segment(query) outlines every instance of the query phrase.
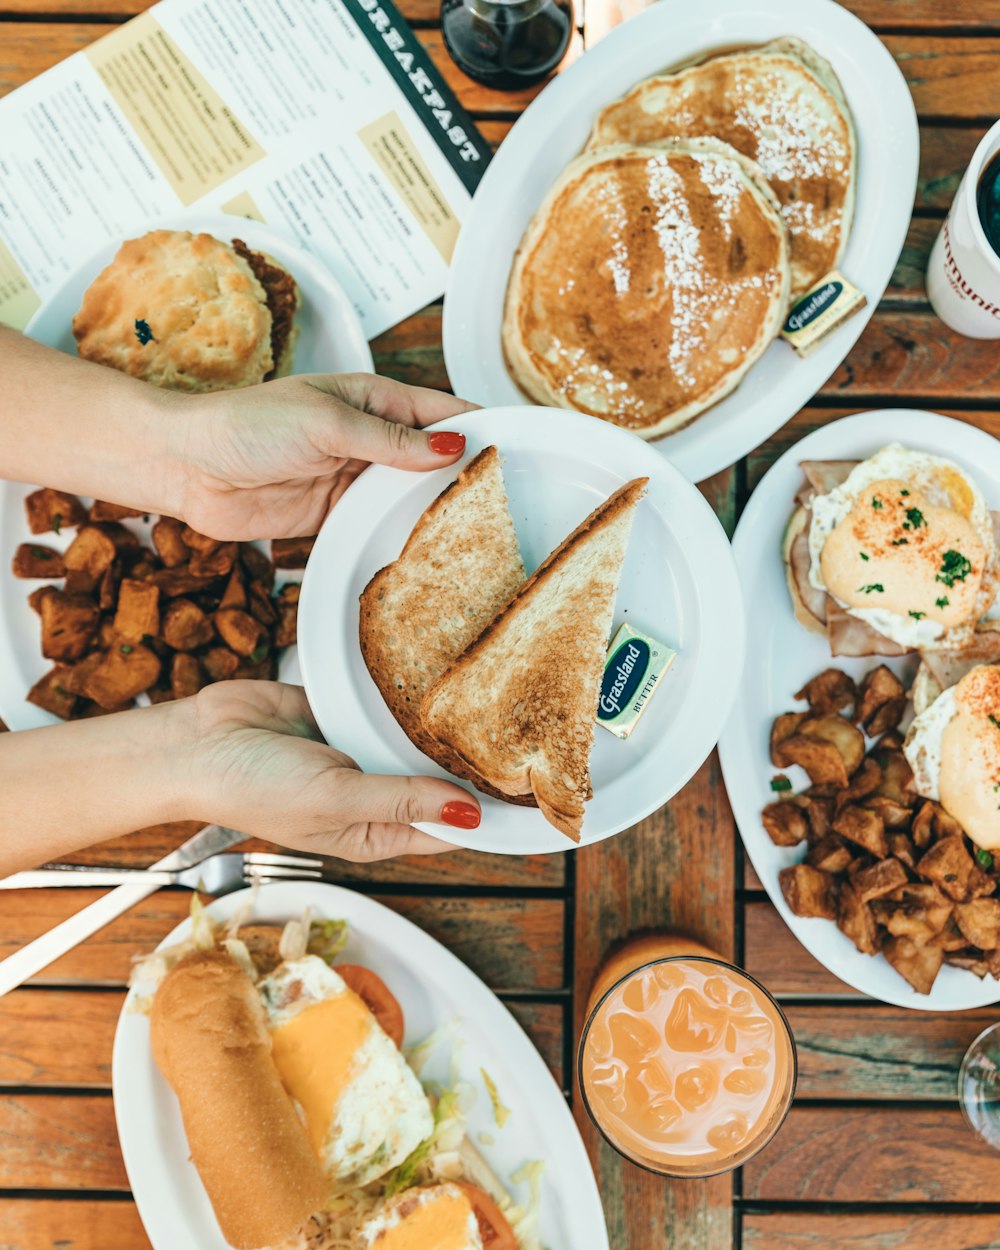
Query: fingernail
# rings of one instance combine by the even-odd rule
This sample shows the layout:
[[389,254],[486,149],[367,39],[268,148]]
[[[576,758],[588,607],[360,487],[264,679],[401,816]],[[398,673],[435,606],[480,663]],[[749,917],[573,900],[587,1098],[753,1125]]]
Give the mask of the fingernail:
[[[429,435],[429,444],[432,451],[443,456],[455,456],[464,452],[466,441],[465,435],[457,432],[440,431]],[[450,804],[446,806],[454,806]]]
[[479,825],[481,820],[481,814],[479,809],[471,803],[459,801],[450,801],[443,806],[440,813],[440,822],[453,827],[470,830],[476,829]]

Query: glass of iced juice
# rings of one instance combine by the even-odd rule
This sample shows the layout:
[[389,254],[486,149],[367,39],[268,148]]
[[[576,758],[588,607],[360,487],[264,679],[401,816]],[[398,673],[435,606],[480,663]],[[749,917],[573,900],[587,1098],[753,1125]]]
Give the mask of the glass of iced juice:
[[605,1139],[629,1161],[665,1176],[698,1178],[728,1171],[744,1163],[774,1136],[791,1106],[797,1073],[794,1040],[781,1009],[763,986],[702,944],[678,934],[651,934],[632,939],[611,953],[597,976],[590,998],[578,1059],[580,1085],[587,1110]]

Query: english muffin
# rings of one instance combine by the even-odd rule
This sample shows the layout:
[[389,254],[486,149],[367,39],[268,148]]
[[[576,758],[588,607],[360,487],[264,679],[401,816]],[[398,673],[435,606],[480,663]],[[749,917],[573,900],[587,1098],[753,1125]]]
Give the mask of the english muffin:
[[290,371],[299,296],[293,277],[266,255],[253,251],[237,238],[231,245],[204,233],[158,230],[123,243],[115,258],[92,283],[72,324],[80,356],[165,388],[190,392],[206,392],[250,386]]

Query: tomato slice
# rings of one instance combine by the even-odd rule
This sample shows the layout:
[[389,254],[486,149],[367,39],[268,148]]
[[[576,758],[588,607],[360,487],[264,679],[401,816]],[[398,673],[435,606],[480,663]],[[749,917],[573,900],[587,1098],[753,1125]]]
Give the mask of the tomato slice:
[[367,1005],[384,1031],[398,1047],[402,1046],[405,1030],[404,1016],[398,1001],[378,975],[364,966],[351,964],[334,965],[333,970],[340,975],[345,982]]
[[478,1224],[484,1250],[518,1250],[514,1233],[508,1221],[490,1195],[477,1186],[459,1181],[458,1186],[463,1190],[471,1202]]

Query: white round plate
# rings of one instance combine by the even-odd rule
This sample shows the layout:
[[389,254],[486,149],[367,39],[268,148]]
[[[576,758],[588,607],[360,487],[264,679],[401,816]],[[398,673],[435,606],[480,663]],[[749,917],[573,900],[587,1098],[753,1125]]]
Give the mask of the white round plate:
[[[518,1202],[527,1199],[527,1186],[511,1184],[509,1175],[529,1160],[544,1160],[539,1233],[549,1250],[609,1250],[602,1206],[590,1164],[566,1101],[538,1052],[511,1014],[475,974],[439,943],[398,914],[360,894],[327,884],[289,883],[261,887],[256,897],[254,920],[280,922],[300,916],[307,905],[315,918],[345,919],[351,935],[342,960],[367,965],[383,978],[404,1009],[407,1045],[421,1041],[438,1028],[457,1024],[453,1042],[440,1045],[422,1076],[450,1083],[449,1061],[454,1053],[459,1076],[479,1094],[468,1118],[470,1140],[478,1144],[480,1132],[488,1134],[494,1144],[478,1146],[496,1176]],[[155,1065],[150,1049],[148,1017],[133,1009],[141,984],[128,994],[118,1024],[113,1048],[112,1082],[118,1132],[129,1181],[145,1230],[155,1250],[176,1250],[180,1246],[228,1250],[188,1151],[177,1100]],[[511,1115],[503,1130],[496,1126],[480,1068],[490,1075]],[[251,891],[239,891],[211,904],[212,914],[225,920],[244,904]],[[190,921],[183,922],[167,936],[161,946],[188,936]]]
[[723,46],[756,44],[788,35],[802,38],[833,64],[854,114],[858,136],[857,200],[849,245],[840,269],[865,292],[867,303],[807,359],[800,359],[785,341],[774,342],[733,393],[684,429],[652,443],[692,480],[699,481],[735,462],[784,424],[832,374],[858,338],[888,284],[908,229],[916,184],[919,148],[917,122],[910,92],[890,54],[869,28],[833,0],[702,0],[698,4],[657,3],[612,30],[600,43],[549,84],[518,120],[487,169],[460,234],[451,265],[443,325],[444,355],[454,392],[483,405],[528,403],[507,373],[501,348],[502,310],[509,272],[524,229],[558,174],[585,145],[597,112],[643,79],[699,53]]
[[[857,679],[883,661],[907,680],[917,667],[915,659],[831,658],[825,639],[808,632],[794,620],[781,555],[782,535],[794,508],[793,497],[803,484],[801,460],[863,460],[892,441],[957,462],[978,483],[990,508],[1000,508],[1000,445],[992,436],[960,421],[907,408],[864,413],[834,421],[798,442],[779,459],[756,488],[736,530],[733,547],[747,602],[747,646],[753,661],[746,666],[735,706],[719,745],[726,787],[743,842],[753,866],[782,918],[810,954],[838,978],[864,994],[899,1006],[935,1011],[963,1010],[1000,1001],[1000,981],[948,966],[942,968],[929,995],[917,994],[881,955],[864,956],[831,920],[795,917],[786,904],[778,884],[779,870],[802,859],[802,849],[776,847],[763,828],[759,813],[774,797],[769,784],[776,770],[769,758],[769,733],[776,715],[805,707],[793,698],[805,682],[832,664]],[[804,771],[787,769],[797,791],[808,783]]]
[[[634,477],[649,476],[648,494],[638,507],[616,605],[615,627],[624,620],[677,649],[679,655],[629,740],[622,741],[598,727],[590,763],[594,795],[583,818],[583,846],[629,827],[665,803],[697,770],[716,742],[734,697],[743,659],[743,619],[741,597],[730,547],[721,525],[700,493],[670,464],[640,440],[601,421],[558,410],[519,407],[475,412],[441,422],[435,429],[458,429],[467,435],[466,456],[456,466],[423,475],[381,467],[370,468],[353,483],[323,525],[304,578],[298,618],[298,639],[305,686],[314,714],[328,742],[353,756],[366,772],[449,776],[413,746],[391,715],[366,668],[358,642],[359,596],[375,572],[396,559],[420,516],[469,459],[491,443],[498,447],[525,566],[530,572],[608,495]],[[538,812],[477,794],[484,812],[480,829],[470,832],[425,825],[432,832],[472,849],[511,854],[562,851],[574,845]]]
[[[213,217],[177,218],[148,227],[205,231],[223,239],[242,238],[251,248],[269,253],[295,276],[302,297],[293,367],[293,373],[372,371],[373,360],[359,320],[345,293],[316,258],[289,244],[257,222],[223,215]],[[12,731],[57,723],[57,717],[25,701],[26,693],[52,665],[41,656],[39,616],[26,603],[29,593],[47,581],[14,578],[10,562],[18,543],[33,541],[65,551],[77,531],[33,536],[28,529],[23,500],[36,487],[0,481],[0,717]],[[40,342],[75,356],[76,352],[71,322],[91,281],[111,262],[120,244],[108,244],[75,271],[36,313],[25,332]],[[288,682],[300,681],[295,648],[288,648],[279,659],[279,677]],[[149,525],[128,519],[123,523],[149,544]],[[301,570],[279,575],[279,582],[301,579]]]

